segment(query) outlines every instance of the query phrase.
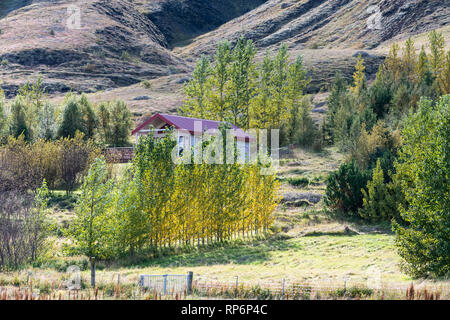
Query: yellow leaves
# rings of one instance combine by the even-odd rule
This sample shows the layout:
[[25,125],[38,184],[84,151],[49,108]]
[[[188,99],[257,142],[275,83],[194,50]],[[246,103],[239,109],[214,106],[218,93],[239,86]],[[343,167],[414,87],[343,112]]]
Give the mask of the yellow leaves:
[[364,87],[365,76],[364,69],[365,71],[364,60],[360,54],[357,59],[357,63],[355,67],[356,71],[353,75],[354,82],[352,87],[350,87],[350,91],[358,97],[360,93]]

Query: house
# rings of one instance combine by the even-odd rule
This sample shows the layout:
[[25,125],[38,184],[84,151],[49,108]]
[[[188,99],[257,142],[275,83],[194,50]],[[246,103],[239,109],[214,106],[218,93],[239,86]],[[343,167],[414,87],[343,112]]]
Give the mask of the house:
[[[155,138],[162,138],[168,130],[172,127],[176,130],[179,152],[180,155],[184,149],[193,147],[195,149],[203,134],[211,134],[215,131],[217,131],[221,122],[217,121],[194,118],[158,113],[145,121],[134,130],[131,132],[136,138],[136,144],[141,136],[147,135],[152,132]],[[238,154],[241,160],[248,160],[250,152],[250,141],[254,141],[256,139],[233,124],[232,126],[234,137],[237,142]]]

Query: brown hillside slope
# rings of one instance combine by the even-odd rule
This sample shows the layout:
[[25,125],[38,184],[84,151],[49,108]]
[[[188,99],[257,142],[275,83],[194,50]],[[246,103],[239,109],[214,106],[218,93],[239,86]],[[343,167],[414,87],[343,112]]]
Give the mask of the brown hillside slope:
[[203,0],[135,0],[132,2],[141,9],[165,36],[170,46],[180,45],[196,36],[212,30],[232,19],[241,15],[257,7],[268,0],[211,0],[207,1]]
[[[38,73],[43,75],[48,92],[82,91],[89,92],[133,84],[139,82],[144,78],[152,78],[167,75],[174,71],[179,72],[186,70],[186,65],[166,48],[167,44],[164,37],[149,19],[142,14],[125,0],[113,0],[69,1],[47,1],[39,2],[12,12],[5,18],[1,20],[0,47],[0,60],[7,61],[0,68],[0,77],[4,82],[3,87],[7,95],[13,95],[17,89],[26,79],[35,77]],[[67,9],[68,4],[78,5],[81,9],[81,29],[69,29],[66,22],[69,16]]]
[[[304,56],[305,63],[309,68],[313,81],[310,87],[310,92],[315,92],[320,89],[326,89],[337,71],[342,71],[347,80],[351,78],[357,55],[361,53],[365,57],[366,71],[369,78],[373,78],[386,53],[386,50],[375,50],[378,46],[387,42],[401,39],[445,26],[450,25],[450,7],[447,1],[429,0],[379,1],[343,0],[270,0],[257,8],[233,20],[210,32],[196,38],[188,45],[174,50],[181,58],[194,60],[202,54],[211,54],[221,40],[228,39],[234,42],[241,36],[253,40],[257,47],[273,51],[282,43],[287,43],[292,56],[299,54]],[[381,19],[374,19],[374,4],[378,4]],[[376,28],[371,27],[378,21]],[[261,55],[266,50],[260,50]]]
[[[189,45],[177,51],[183,54],[209,53],[221,39],[235,40],[242,35],[247,38],[253,40],[257,46],[263,48],[285,42],[296,48],[315,48],[320,47],[338,49],[336,48],[372,49],[385,41],[396,37],[417,34],[450,24],[450,5],[448,1],[432,0],[389,0],[377,1],[345,0],[271,0],[248,13],[225,24],[219,28],[197,38]],[[368,28],[368,22],[373,13],[369,8],[377,3],[381,14],[380,29]]]

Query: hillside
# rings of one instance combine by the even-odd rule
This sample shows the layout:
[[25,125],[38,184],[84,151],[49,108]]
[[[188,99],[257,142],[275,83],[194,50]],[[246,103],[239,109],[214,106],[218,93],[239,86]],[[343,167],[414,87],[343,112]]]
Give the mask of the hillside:
[[191,0],[135,0],[133,1],[143,12],[158,28],[164,35],[170,46],[178,46],[198,35],[208,32],[237,17],[257,7],[268,0],[231,0],[213,1]]
[[361,1],[343,0],[327,1],[323,0],[297,1],[270,0],[254,10],[223,25],[219,28],[197,38],[188,46],[179,50],[182,54],[210,53],[222,38],[235,40],[242,35],[246,38],[253,40],[258,47],[265,48],[285,42],[295,49],[312,48],[341,49],[374,49],[383,42],[395,38],[417,34],[450,24],[450,6],[443,1],[412,0],[402,1],[381,1],[378,6],[382,15],[378,29],[368,27],[368,20],[373,14],[369,9],[377,1]]
[[[13,98],[19,86],[41,74],[48,92],[56,100],[69,91],[93,93],[95,99],[118,95],[129,103],[136,114],[140,115],[156,110],[173,112],[182,100],[181,87],[188,79],[197,58],[202,54],[212,54],[218,42],[224,39],[235,41],[241,36],[252,39],[262,55],[267,49],[273,53],[281,43],[287,43],[292,57],[303,55],[313,81],[307,92],[326,91],[336,72],[340,71],[350,80],[358,53],[364,55],[368,79],[372,79],[385,57],[390,43],[403,40],[410,35],[425,38],[424,34],[433,29],[447,30],[444,34],[448,43],[448,28],[450,20],[450,6],[443,1],[408,0],[404,1],[379,1],[335,0],[331,1],[253,0],[202,1],[196,0],[87,0],[26,0],[20,1],[3,1],[0,5],[0,62],[0,78],[3,82],[2,86],[8,98]],[[78,31],[67,28],[67,6],[72,4],[80,6],[82,27]],[[377,2],[382,15],[380,29],[368,28],[368,21],[373,14],[368,9]],[[143,79],[151,79],[156,90],[145,90],[138,85]]]
[[[0,76],[4,83],[3,88],[8,96],[12,96],[25,80],[35,78],[42,73],[48,93],[58,92],[62,93],[72,90],[80,92],[90,92],[135,84],[143,79],[164,76],[174,72],[182,72],[187,70],[185,64],[168,50],[165,38],[152,22],[126,1],[122,0],[96,0],[92,1],[47,1],[39,2],[11,12],[3,21],[0,37],[0,60],[5,61],[1,68]],[[70,29],[67,25],[67,3],[79,5],[81,12],[81,29]]]

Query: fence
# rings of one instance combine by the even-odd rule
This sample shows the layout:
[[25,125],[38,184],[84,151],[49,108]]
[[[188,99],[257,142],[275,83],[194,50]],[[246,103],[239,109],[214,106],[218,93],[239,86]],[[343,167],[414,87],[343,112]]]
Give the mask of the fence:
[[181,293],[185,292],[189,294],[192,292],[193,274],[192,272],[186,275],[140,275],[140,286],[145,289],[149,290],[154,291],[163,295],[177,293]]
[[135,151],[133,147],[116,147],[112,148],[107,148],[103,150],[103,154],[104,154],[107,161],[111,163],[126,163],[131,162],[135,155]]
[[233,280],[227,281],[221,281],[205,279],[200,277],[193,282],[193,289],[196,295],[211,297],[219,297],[247,299],[316,299],[337,298],[347,296],[370,296],[374,295],[379,297],[404,298],[408,295],[408,290],[411,290],[411,285],[417,292],[417,297],[426,297],[427,295],[438,298],[450,299],[450,286],[446,284],[439,285],[431,283],[425,284],[403,284],[391,285],[387,283],[381,283],[372,287],[365,282],[351,281],[317,281],[305,282],[289,281],[286,279],[281,279],[277,281],[252,282],[242,281],[237,277]]

